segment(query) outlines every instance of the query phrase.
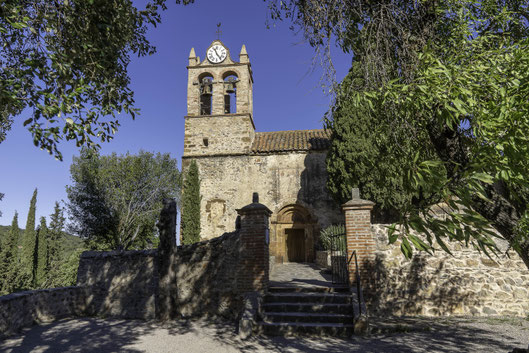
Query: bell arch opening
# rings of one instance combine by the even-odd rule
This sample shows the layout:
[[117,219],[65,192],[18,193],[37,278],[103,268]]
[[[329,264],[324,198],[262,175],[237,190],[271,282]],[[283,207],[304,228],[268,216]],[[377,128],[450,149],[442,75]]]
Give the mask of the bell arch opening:
[[236,73],[232,71],[229,71],[223,74],[224,88],[224,114],[233,114],[237,113],[237,87],[238,77]]
[[200,103],[200,115],[212,115],[212,106],[213,84],[213,76],[208,73],[204,73],[199,76]]

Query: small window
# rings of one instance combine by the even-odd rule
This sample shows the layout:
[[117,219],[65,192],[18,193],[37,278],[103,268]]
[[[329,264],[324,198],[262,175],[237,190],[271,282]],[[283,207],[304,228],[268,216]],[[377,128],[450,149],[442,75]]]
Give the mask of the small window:
[[209,143],[208,138],[204,138],[203,141],[203,145],[206,147],[208,147]]

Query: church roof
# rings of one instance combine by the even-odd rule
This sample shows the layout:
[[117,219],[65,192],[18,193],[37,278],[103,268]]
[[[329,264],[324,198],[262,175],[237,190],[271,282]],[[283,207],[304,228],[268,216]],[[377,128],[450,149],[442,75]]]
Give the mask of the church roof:
[[254,141],[252,147],[252,154],[258,154],[276,152],[301,151],[316,151],[327,150],[330,145],[330,131],[322,129],[317,129],[313,130],[301,130],[285,131],[263,132],[256,132]]

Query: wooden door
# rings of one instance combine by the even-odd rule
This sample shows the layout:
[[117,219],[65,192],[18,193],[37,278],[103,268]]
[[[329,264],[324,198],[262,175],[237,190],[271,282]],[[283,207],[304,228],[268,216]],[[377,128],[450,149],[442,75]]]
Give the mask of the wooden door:
[[287,257],[289,262],[305,262],[305,235],[304,229],[285,229],[285,233],[287,249]]

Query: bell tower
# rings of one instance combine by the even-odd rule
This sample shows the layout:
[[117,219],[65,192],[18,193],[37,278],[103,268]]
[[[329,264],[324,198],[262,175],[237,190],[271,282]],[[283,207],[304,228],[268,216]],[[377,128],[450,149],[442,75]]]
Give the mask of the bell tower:
[[253,81],[251,67],[245,45],[241,49],[238,62],[231,58],[229,49],[219,40],[214,40],[206,51],[206,58],[201,61],[192,47],[189,55],[187,97],[187,113],[185,117],[184,158],[204,156],[247,154],[250,150],[255,134],[255,126],[253,120]]

